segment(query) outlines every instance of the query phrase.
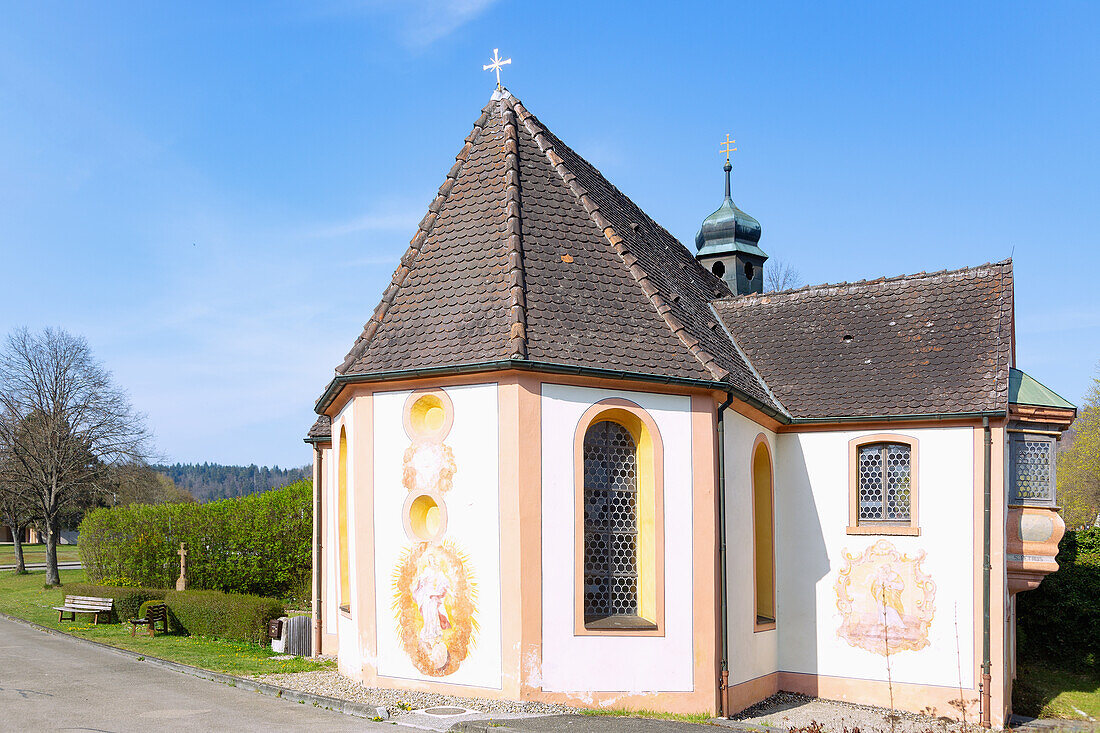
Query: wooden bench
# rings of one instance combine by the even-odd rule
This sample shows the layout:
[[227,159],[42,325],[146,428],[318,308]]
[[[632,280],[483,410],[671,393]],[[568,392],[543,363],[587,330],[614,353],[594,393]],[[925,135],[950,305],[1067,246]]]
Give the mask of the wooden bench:
[[135,636],[137,627],[145,625],[148,629],[148,636],[154,636],[159,624],[161,632],[168,633],[167,611],[167,607],[165,603],[149,604],[146,612],[146,616],[143,618],[129,620],[131,627],[131,636]]
[[[66,595],[63,607],[52,607],[59,612],[59,623],[66,620],[76,621],[76,613],[85,613],[93,615],[94,625],[98,625],[98,618],[100,614],[107,614],[108,620],[113,610],[113,598],[89,597]],[[70,619],[65,618],[66,613],[70,615]]]

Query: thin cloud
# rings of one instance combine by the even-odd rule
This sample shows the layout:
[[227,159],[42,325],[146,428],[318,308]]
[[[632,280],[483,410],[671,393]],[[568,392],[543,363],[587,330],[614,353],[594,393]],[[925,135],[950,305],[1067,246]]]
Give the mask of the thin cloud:
[[483,13],[499,0],[338,0],[329,6],[330,10],[345,13],[368,13],[387,17],[393,22],[397,34],[406,46],[417,48],[426,47],[447,36]]
[[307,233],[308,237],[322,238],[339,237],[357,233],[370,232],[387,232],[400,231],[413,232],[423,213],[416,213],[410,210],[403,210],[394,212],[380,213],[370,213],[345,221],[319,227]]

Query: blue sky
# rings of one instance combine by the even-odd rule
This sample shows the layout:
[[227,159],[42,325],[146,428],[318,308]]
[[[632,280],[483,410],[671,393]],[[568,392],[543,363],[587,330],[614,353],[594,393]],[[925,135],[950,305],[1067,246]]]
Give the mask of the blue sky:
[[737,141],[733,198],[763,224],[763,249],[797,268],[806,283],[833,282],[971,265],[1015,257],[1018,365],[1072,401],[1080,402],[1100,361],[1100,216],[1096,132],[1100,127],[1100,6],[1087,3],[646,3],[322,0],[260,3],[0,3],[0,246],[4,271],[0,294],[0,330],[54,325],[83,335],[148,417],[160,450],[171,460],[298,465],[310,459],[301,437],[312,421],[312,405],[372,311],[390,274],[494,84],[480,68],[495,47],[512,60],[503,81],[544,122],[685,243],[722,198],[720,142],[728,131]]

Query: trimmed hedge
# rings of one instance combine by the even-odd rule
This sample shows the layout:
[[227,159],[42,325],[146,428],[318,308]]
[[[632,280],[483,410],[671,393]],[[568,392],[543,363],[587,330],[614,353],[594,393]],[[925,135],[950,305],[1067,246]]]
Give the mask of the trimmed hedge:
[[1072,671],[1100,670],[1100,527],[1076,532],[1067,532],[1060,545],[1057,559],[1060,569],[1045,578],[1037,589],[1017,594],[1017,625],[1019,654],[1022,660],[1052,662]]
[[179,545],[186,543],[188,587],[285,598],[292,597],[309,587],[311,569],[312,503],[312,481],[305,480],[283,488],[239,498],[200,504],[133,505],[89,511],[80,525],[79,551],[87,577],[93,582],[110,586],[173,587],[179,574]]
[[173,629],[178,629],[188,634],[267,645],[269,641],[268,622],[286,614],[283,605],[275,599],[249,595],[230,594],[208,590],[192,591],[167,591],[165,599],[168,606],[170,623]]
[[105,586],[86,583],[75,583],[63,585],[65,595],[89,596],[109,598],[114,599],[114,612],[117,619],[121,621],[142,617],[142,605],[149,601],[163,601],[167,591],[162,589],[130,587],[123,587]]

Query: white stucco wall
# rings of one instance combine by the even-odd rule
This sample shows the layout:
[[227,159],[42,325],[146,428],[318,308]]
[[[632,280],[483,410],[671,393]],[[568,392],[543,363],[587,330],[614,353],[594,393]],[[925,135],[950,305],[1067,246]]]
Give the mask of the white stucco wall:
[[[693,690],[693,600],[691,420],[690,397],[543,384],[542,389],[542,613],[543,625],[541,687],[553,692],[595,691],[652,692]],[[613,397],[629,400],[646,410],[655,421],[664,444],[665,635],[661,637],[598,636],[574,636],[575,583],[575,534],[574,437],[580,417],[593,403]]]
[[411,441],[402,427],[402,411],[410,391],[374,393],[374,524],[376,551],[375,597],[377,625],[378,673],[388,677],[436,681],[496,689],[502,686],[502,660],[500,582],[499,459],[497,387],[496,383],[445,388],[454,408],[453,426],[443,442],[452,449],[456,467],[452,488],[445,496],[448,518],[446,534],[466,556],[477,589],[476,616],[478,630],[475,643],[458,669],[447,677],[429,677],[415,668],[402,646],[394,610],[394,570],[402,554],[412,545],[402,525],[402,509],[408,493],[402,484],[403,456]]
[[[334,615],[338,638],[338,667],[344,674],[356,676],[361,675],[362,659],[362,646],[359,639],[357,614],[358,604],[358,590],[356,580],[356,528],[358,520],[355,493],[356,459],[354,451],[356,426],[355,411],[356,400],[350,400],[333,420],[332,481],[332,512],[334,536],[331,546],[333,553],[332,559],[333,601],[330,606]],[[338,499],[340,455],[341,443],[340,436],[341,426],[345,432],[348,452],[346,463],[349,583],[349,597],[350,615],[346,615],[339,610],[340,565],[339,558],[339,503]]]
[[727,623],[730,684],[734,685],[773,673],[778,670],[778,630],[753,632],[756,613],[754,589],[752,448],[758,435],[766,435],[774,464],[776,460],[776,435],[730,409],[724,412],[727,544]]
[[874,680],[887,680],[886,658],[850,645],[836,634],[840,622],[835,585],[845,551],[856,555],[880,539],[888,539],[901,553],[927,552],[922,567],[936,584],[935,612],[929,633],[930,646],[918,651],[899,651],[889,657],[894,682],[950,686],[958,683],[961,665],[963,687],[973,687],[975,557],[974,552],[974,440],[971,428],[934,428],[890,431],[919,439],[918,490],[920,537],[848,535],[849,439],[879,431],[818,432],[780,435],[778,439],[776,489],[779,670]]

